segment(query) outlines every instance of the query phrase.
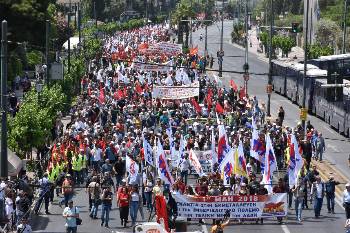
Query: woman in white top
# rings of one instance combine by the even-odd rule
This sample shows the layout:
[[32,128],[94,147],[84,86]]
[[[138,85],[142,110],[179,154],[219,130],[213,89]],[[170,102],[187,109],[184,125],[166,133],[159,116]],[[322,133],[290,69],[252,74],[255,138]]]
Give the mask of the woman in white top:
[[145,190],[144,192],[147,205],[147,209],[149,212],[152,208],[152,197],[153,183],[151,179],[149,178],[148,178],[145,183],[144,186],[145,184]]
[[13,202],[12,198],[10,197],[13,196],[9,193],[10,194],[6,197],[5,202],[5,206],[6,216],[10,223],[12,222],[12,215],[14,211]]
[[139,191],[137,186],[133,186],[132,190],[130,194],[131,198],[130,203],[130,216],[132,220],[132,226],[135,226],[136,221],[137,217],[138,210],[139,208],[139,204],[142,199],[140,199]]

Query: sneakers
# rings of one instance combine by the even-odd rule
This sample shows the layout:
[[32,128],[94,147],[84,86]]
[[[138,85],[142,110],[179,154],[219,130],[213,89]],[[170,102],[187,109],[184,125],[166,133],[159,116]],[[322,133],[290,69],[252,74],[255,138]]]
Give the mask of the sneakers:
[[101,223],[101,226],[103,226],[104,222],[103,220]]

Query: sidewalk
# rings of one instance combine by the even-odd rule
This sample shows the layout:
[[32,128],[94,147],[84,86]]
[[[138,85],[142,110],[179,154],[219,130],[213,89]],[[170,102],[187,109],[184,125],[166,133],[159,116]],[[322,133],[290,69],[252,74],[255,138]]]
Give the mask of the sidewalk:
[[[260,42],[257,37],[258,36],[257,31],[259,31],[259,29],[255,27],[248,31],[248,42],[249,46],[248,50],[249,52],[258,56],[260,60],[262,60],[266,62],[268,62],[268,58],[260,47]],[[295,56],[298,60],[302,60],[304,57],[304,50],[300,47],[293,47],[291,51],[288,55],[288,59],[293,59]],[[285,59],[287,58],[282,58],[282,53],[279,48],[275,51],[279,54],[277,54],[277,59]],[[235,43],[232,43],[234,46],[243,49],[245,48]]]

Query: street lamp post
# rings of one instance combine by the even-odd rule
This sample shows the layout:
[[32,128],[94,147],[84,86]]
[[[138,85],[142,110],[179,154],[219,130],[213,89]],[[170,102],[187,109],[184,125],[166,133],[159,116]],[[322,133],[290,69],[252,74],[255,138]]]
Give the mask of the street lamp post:
[[[271,102],[272,84],[272,74],[273,70],[272,63],[272,46],[273,28],[274,15],[273,4],[273,0],[270,0],[270,7],[271,11],[270,16],[270,23],[269,42],[269,66],[268,81],[267,90],[266,90],[268,95],[267,108],[267,116],[271,117]],[[267,13],[266,16],[267,18]]]
[[1,51],[1,111],[2,115],[1,130],[1,145],[0,168],[0,177],[7,178],[8,174],[7,149],[7,21],[3,20],[5,21],[2,21],[2,28]]
[[248,1],[250,0],[246,0],[245,11],[245,63],[243,69],[244,67],[244,72],[245,72],[244,76],[244,80],[245,92],[247,95],[248,89],[249,71],[248,54],[248,19]]
[[49,20],[46,20],[46,35],[45,52],[45,61],[47,68],[45,73],[46,77],[46,83],[49,84],[49,67],[48,69],[49,65],[49,36],[50,24]]
[[224,0],[222,0],[222,4],[221,17],[221,28],[220,45],[220,50],[218,55],[219,67],[219,72],[218,76],[221,77],[222,77],[223,61],[223,33],[224,17]]
[[347,25],[347,7],[348,9],[347,4],[348,0],[344,0],[344,7],[343,22],[344,26],[343,24],[343,36],[342,41],[343,39],[342,48],[342,54],[345,54],[346,52],[346,41]]
[[[308,28],[309,18],[308,20],[309,14],[309,0],[306,0],[306,15],[304,41],[304,67],[303,74],[304,72],[303,83],[303,95],[302,106],[303,110],[307,112],[306,107],[306,89],[305,80],[307,76],[307,64],[308,46]],[[304,117],[302,120],[302,124],[304,131],[304,139],[306,139],[306,120]]]

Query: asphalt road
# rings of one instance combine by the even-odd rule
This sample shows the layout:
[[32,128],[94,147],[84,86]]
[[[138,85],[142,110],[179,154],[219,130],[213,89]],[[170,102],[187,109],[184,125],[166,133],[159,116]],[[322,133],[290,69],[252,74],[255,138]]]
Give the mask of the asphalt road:
[[[350,140],[339,134],[323,121],[315,116],[309,115],[308,118],[313,126],[325,136],[326,150],[324,157],[328,160],[335,166],[350,180],[350,169],[348,165],[348,157],[350,153]],[[244,49],[231,43],[230,40],[230,36],[233,21],[224,21],[224,41],[223,48],[225,52],[225,56],[223,60],[223,70],[228,71],[243,72],[244,56]],[[285,113],[285,117],[284,124],[293,127],[299,122],[299,107],[286,98],[277,94],[273,93],[271,99],[271,115],[276,116],[280,105],[284,107]],[[248,83],[248,94],[257,96],[259,103],[263,102],[267,103],[266,85],[268,80],[267,75],[257,75],[251,74]],[[213,69],[218,69],[216,54],[220,47],[220,37],[221,23],[216,24],[208,27],[208,53],[214,56],[215,60]],[[248,61],[251,73],[260,74],[264,74],[268,73],[268,65],[265,60],[250,51],[248,57]],[[225,73],[224,71],[222,81],[223,85],[228,86],[231,79],[235,81],[238,86],[244,86],[243,74]],[[204,29],[200,29],[193,33],[193,42],[194,46],[198,45],[200,53],[204,54],[204,38],[201,42],[199,39],[199,34],[205,35]]]
[[[320,219],[313,219],[314,215],[312,209],[302,211],[304,220],[302,224],[297,223],[295,218],[294,211],[290,209],[290,213],[284,224],[279,225],[276,220],[265,220],[263,225],[257,225],[253,222],[246,222],[243,224],[233,223],[225,229],[225,232],[238,232],[251,233],[255,232],[278,233],[307,233],[315,231],[318,233],[338,233],[345,232],[343,227],[345,222],[344,210],[337,204],[336,209],[336,214],[329,214],[326,212],[325,199]],[[341,140],[346,140],[323,122],[317,118],[310,116],[311,123],[323,133],[325,137],[334,139],[336,140],[326,140],[327,147],[325,158],[331,161],[345,176],[350,177],[349,170],[347,163],[348,154],[350,150],[350,143]],[[107,229],[100,226],[100,220],[93,220],[88,217],[88,202],[87,195],[83,189],[78,190],[74,199],[75,203],[80,209],[83,224],[79,227],[78,232],[111,232],[115,231],[132,232],[131,228],[120,228],[119,210],[116,207],[115,201],[113,203],[113,208],[110,214],[111,219],[109,224],[111,228]],[[34,232],[65,232],[64,221],[61,214],[63,210],[57,204],[57,197],[54,202],[50,207],[51,216],[41,215],[33,218],[33,223]],[[232,20],[224,22],[224,45],[225,55],[223,65],[224,70],[241,71],[244,61],[244,50],[229,43],[232,24]],[[286,112],[285,121],[287,125],[294,126],[298,121],[299,114],[298,107],[294,105],[287,99],[278,95],[272,94],[271,113],[276,114],[279,106],[282,104]],[[251,75],[248,85],[248,91],[250,95],[256,95],[260,101],[266,102],[265,88],[267,81],[267,75]],[[215,56],[219,47],[220,35],[217,25],[208,27],[208,46],[209,52]],[[266,62],[262,61],[256,54],[249,54],[250,71],[256,73],[267,73],[268,68]],[[243,75],[224,73],[223,84],[228,85],[230,78],[234,79],[237,85],[243,85]],[[198,44],[201,52],[203,52],[204,44],[204,40],[199,42],[199,36],[201,32],[204,36],[204,28],[193,33],[193,43]],[[211,221],[202,227],[194,221],[188,226],[188,230],[199,230],[210,231]],[[145,217],[147,220],[149,215],[145,209]],[[218,67],[216,61],[214,68]],[[140,222],[142,220],[139,215]]]

